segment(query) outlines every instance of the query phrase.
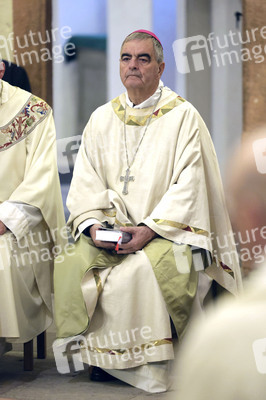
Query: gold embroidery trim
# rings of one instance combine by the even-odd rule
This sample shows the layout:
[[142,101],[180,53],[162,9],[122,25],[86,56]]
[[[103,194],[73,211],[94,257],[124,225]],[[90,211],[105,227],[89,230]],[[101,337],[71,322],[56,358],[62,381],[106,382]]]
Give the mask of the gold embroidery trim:
[[115,211],[110,210],[106,211],[107,210],[104,210],[102,211],[105,216],[110,217],[110,218],[115,217],[117,212],[114,210]]
[[27,100],[20,112],[18,112],[10,122],[4,126],[0,127],[0,151],[3,151],[8,148],[11,147],[28,136],[33,130],[48,114],[51,110],[50,106],[45,102],[41,99],[33,95]]
[[117,219],[115,219],[115,224],[120,226],[127,227],[131,227],[134,225],[131,223],[122,223]]
[[[194,227],[184,224],[168,220],[158,219],[154,219],[154,222],[159,225],[166,225],[174,227],[183,230],[208,237],[209,237],[209,233],[206,231],[202,229]],[[218,258],[214,256],[215,262],[217,266],[234,278],[234,271],[228,266],[221,262]]]
[[103,288],[101,278],[98,270],[94,269],[93,268],[93,273],[96,284],[98,294],[100,294],[102,292]]
[[[176,98],[155,111],[152,116],[150,123],[152,123],[153,122],[184,102],[187,101],[178,95]],[[144,116],[138,116],[130,115],[130,113],[127,117],[126,122],[125,120],[126,125],[141,126],[145,126],[147,121],[150,116],[149,114]],[[117,98],[113,99],[111,103],[114,111],[119,118],[120,120],[124,122],[124,117],[125,109],[123,105],[121,103],[119,96]]]
[[228,273],[234,280],[235,276],[234,271],[228,266],[225,264],[215,256],[212,258],[214,258],[216,265],[220,268],[225,272]]
[[158,219],[154,219],[154,222],[159,225],[166,225],[177,228],[182,230],[186,230],[191,232],[194,233],[208,237],[209,237],[209,233],[206,231],[200,228],[194,227],[181,223],[169,220]]
[[[110,349],[106,348],[92,347],[88,346],[87,349],[92,352],[100,354],[118,355],[122,355],[125,353],[133,353],[134,349],[135,346],[131,348],[117,349]],[[157,340],[149,342],[150,343],[139,345],[135,345],[139,348],[144,351],[146,349],[147,349],[151,348],[155,346],[168,345],[172,344],[172,340],[170,339],[160,339],[162,340]],[[79,345],[84,346],[84,341],[81,341]]]

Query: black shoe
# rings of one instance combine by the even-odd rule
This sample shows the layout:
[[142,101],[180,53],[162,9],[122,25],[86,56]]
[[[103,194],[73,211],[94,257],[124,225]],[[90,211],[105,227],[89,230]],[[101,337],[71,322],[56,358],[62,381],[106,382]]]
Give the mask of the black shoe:
[[116,378],[109,374],[105,371],[98,367],[92,367],[92,370],[90,374],[90,379],[91,381],[100,382],[104,382],[114,380],[116,380]]

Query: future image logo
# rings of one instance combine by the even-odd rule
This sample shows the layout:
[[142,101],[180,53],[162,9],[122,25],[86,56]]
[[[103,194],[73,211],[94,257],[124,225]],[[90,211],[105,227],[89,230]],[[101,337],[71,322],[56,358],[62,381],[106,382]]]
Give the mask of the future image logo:
[[173,48],[177,69],[179,73],[184,74],[201,71],[212,66],[216,68],[227,67],[231,65],[240,64],[247,61],[254,61],[255,64],[264,63],[266,59],[266,25],[262,27],[256,27],[249,30],[242,31],[238,30],[230,30],[219,35],[214,32],[210,32],[207,36],[201,35],[177,39],[173,44]]
[[74,371],[79,371],[84,370],[84,364],[81,357],[81,349],[87,350],[86,347],[86,338],[80,334],[79,336],[73,337],[66,339],[58,339],[54,341],[53,346],[53,350],[57,369],[59,373],[64,374],[69,373],[71,369],[70,367],[69,356],[71,359],[71,365],[73,362]]
[[69,137],[57,140],[57,151],[58,167],[59,173],[64,174],[66,174],[72,172],[73,170],[77,154],[81,143],[81,139],[82,135],[78,135],[70,137]]
[[182,74],[186,74],[195,71],[199,71],[203,70],[211,65],[211,59],[207,41],[203,35],[198,35],[193,37],[178,39],[173,44],[173,49],[177,68],[178,72]]

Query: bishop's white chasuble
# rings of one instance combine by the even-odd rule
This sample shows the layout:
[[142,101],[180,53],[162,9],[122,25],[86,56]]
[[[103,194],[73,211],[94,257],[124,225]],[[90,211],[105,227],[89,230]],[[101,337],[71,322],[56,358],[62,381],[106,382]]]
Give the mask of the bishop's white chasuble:
[[[163,382],[167,375],[167,368],[161,369],[162,364],[174,358],[171,328],[169,314],[173,322],[179,338],[183,336],[187,328],[197,291],[199,273],[192,260],[191,245],[209,251],[213,259],[201,274],[217,281],[223,287],[235,295],[242,288],[237,256],[231,234],[231,228],[225,205],[219,169],[213,145],[205,124],[193,106],[168,88],[163,88],[161,97],[156,106],[139,109],[126,106],[125,94],[97,109],[92,115],[84,131],[81,147],[77,158],[67,204],[71,213],[69,222],[75,235],[79,224],[91,218],[114,227],[146,225],[160,235],[142,250],[127,256],[120,255],[93,247],[91,239],[82,234],[76,244],[76,254],[65,258],[65,262],[56,263],[55,274],[55,299],[57,332],[60,339],[82,334],[80,344],[85,362],[105,368],[117,377],[151,392],[161,391],[157,382]],[[139,384],[138,378],[143,372],[148,380],[144,387]],[[219,248],[218,241],[226,236],[227,248]],[[128,156],[126,156],[125,127]],[[134,161],[128,170],[128,165],[135,156]],[[153,373],[147,372],[151,366]]]

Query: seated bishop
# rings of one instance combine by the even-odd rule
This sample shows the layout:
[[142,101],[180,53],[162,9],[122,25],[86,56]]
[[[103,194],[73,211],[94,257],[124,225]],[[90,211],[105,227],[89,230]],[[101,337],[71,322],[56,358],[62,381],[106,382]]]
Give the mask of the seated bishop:
[[[98,380],[112,376],[148,392],[165,392],[170,386],[172,361],[175,357],[174,344],[182,339],[188,330],[191,316],[203,312],[203,302],[213,283],[236,296],[241,288],[241,276],[230,224],[225,204],[218,163],[210,134],[196,109],[188,102],[163,84],[161,77],[165,67],[162,44],[155,34],[141,29],[127,36],[121,46],[120,61],[120,77],[127,91],[94,111],[85,129],[77,158],[67,202],[70,213],[69,223],[75,240],[75,251],[55,263],[55,315],[58,341],[55,350],[58,370],[63,373],[68,371],[65,358],[66,346],[81,355],[72,354],[76,369],[82,369],[82,362],[92,366],[91,379]],[[103,228],[117,229],[120,235],[115,242],[99,239],[99,231],[104,234]],[[130,234],[131,241],[123,241],[124,233]]]

